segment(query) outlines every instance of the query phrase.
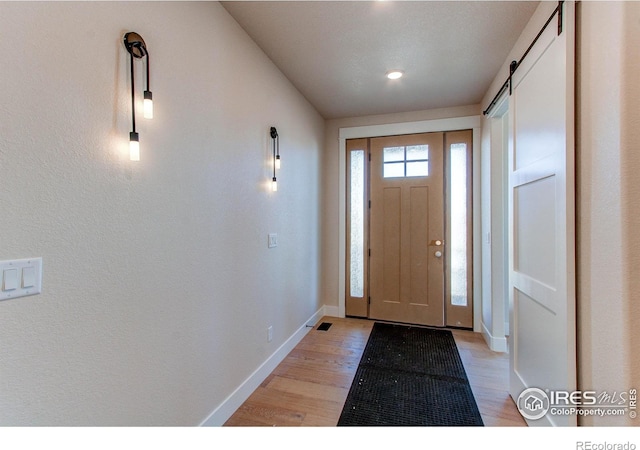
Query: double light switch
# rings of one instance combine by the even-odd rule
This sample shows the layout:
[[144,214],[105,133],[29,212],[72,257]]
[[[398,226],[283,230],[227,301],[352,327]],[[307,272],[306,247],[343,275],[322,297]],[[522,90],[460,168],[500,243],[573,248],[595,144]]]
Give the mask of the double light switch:
[[4,261],[0,261],[0,289],[0,300],[22,297],[41,293],[42,275],[42,258],[31,258],[28,259]]

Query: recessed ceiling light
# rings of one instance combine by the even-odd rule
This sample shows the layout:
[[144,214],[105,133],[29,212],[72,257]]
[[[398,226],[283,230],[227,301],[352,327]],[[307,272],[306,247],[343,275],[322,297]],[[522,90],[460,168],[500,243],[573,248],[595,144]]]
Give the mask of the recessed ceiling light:
[[386,73],[387,78],[393,80],[401,78],[403,75],[403,71],[399,70],[392,70]]

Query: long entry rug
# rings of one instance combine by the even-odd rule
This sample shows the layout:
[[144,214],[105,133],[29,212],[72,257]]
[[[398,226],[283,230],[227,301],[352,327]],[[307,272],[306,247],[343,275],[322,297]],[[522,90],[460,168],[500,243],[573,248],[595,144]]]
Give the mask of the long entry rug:
[[375,322],[337,425],[342,426],[484,426],[452,334],[449,330],[440,330]]

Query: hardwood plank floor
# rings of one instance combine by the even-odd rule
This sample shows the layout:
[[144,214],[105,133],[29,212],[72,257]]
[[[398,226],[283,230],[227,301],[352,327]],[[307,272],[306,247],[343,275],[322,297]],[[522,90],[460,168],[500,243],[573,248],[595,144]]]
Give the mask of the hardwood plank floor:
[[[325,317],[319,323],[327,321],[333,324],[328,331],[311,330],[260,386],[228,420],[224,426],[336,426],[355,373],[372,328],[374,321],[350,318]],[[527,426],[507,392],[508,380],[508,356],[490,351],[479,333],[461,330],[452,330],[479,409],[486,426]]]

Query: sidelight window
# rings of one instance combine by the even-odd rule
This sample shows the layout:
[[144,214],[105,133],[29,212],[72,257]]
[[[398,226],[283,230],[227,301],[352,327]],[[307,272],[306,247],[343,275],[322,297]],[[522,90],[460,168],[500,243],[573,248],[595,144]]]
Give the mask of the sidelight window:
[[365,154],[364,150],[351,150],[350,185],[350,276],[350,295],[353,297],[364,297],[364,216],[365,212],[364,205],[364,190],[365,182],[364,178],[365,158]]

